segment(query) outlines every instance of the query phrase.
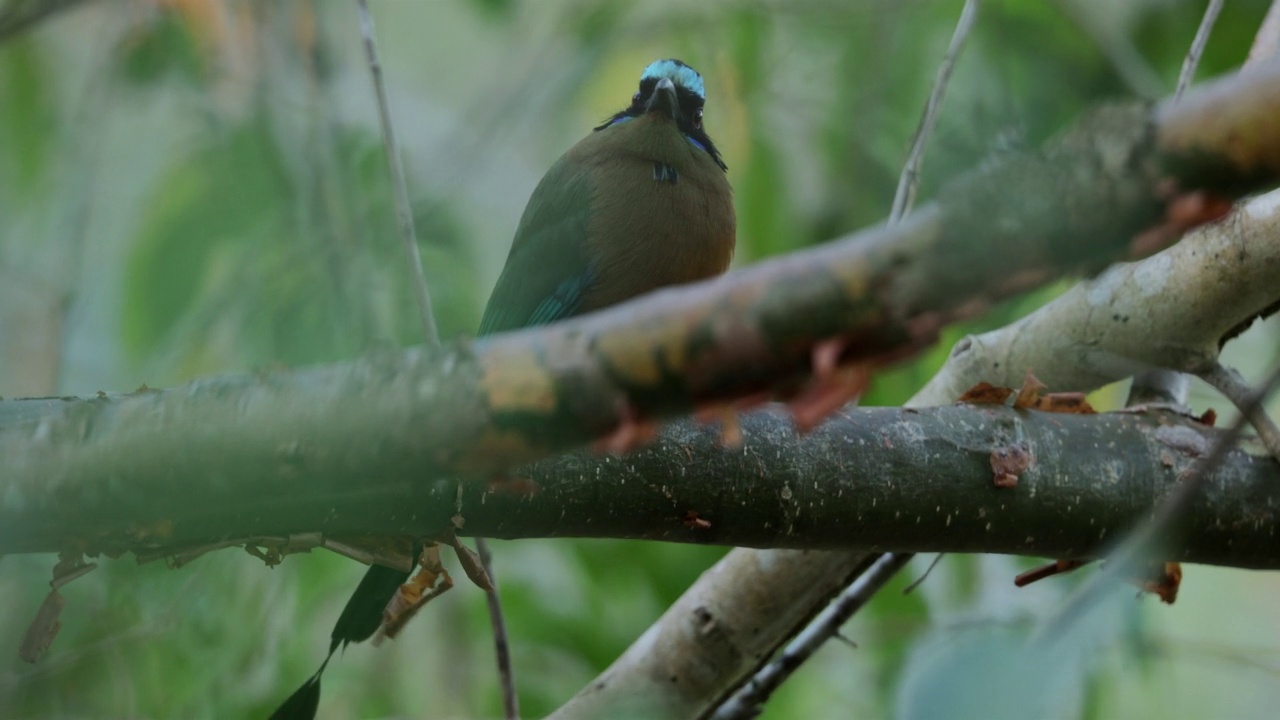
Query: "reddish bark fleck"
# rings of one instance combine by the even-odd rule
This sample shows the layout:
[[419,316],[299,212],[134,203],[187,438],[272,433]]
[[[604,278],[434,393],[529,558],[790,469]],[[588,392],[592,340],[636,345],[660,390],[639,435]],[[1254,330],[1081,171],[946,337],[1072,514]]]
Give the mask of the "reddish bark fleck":
[[1016,444],[1005,447],[994,449],[990,455],[990,461],[993,472],[993,482],[996,487],[1003,488],[1017,487],[1020,475],[1034,464],[1034,457],[1029,448],[1024,444]]
[[710,521],[700,517],[698,511],[689,509],[686,513],[682,521],[685,527],[691,529],[709,529],[711,525]]

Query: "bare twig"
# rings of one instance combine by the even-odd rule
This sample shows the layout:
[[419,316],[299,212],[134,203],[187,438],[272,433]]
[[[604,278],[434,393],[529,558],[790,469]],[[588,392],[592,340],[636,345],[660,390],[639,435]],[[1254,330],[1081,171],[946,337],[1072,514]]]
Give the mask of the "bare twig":
[[1261,404],[1249,405],[1254,395],[1253,390],[1236,371],[1215,362],[1213,366],[1198,376],[1213,387],[1236,406],[1258,434],[1259,439],[1270,454],[1280,461],[1280,430]]
[[743,720],[756,717],[761,711],[761,706],[782,683],[788,678],[830,638],[838,636],[841,626],[897,573],[914,556],[910,553],[887,553],[880,556],[850,585],[771,662],[755,674],[751,679],[719,707],[711,717],[712,720]]
[[1199,27],[1191,45],[1184,59],[1177,83],[1174,95],[1175,99],[1181,96],[1192,80],[1204,49],[1223,5],[1223,0],[1209,0]]
[[498,668],[503,700],[504,716],[507,720],[517,720],[519,716],[519,706],[510,654],[510,645],[503,611],[498,591],[498,580],[493,568],[491,553],[486,538],[476,536],[475,540],[482,564],[493,586],[493,590],[486,593],[487,604],[494,637],[495,658]]
[[375,42],[373,20],[368,8],[368,0],[357,0],[362,36],[375,90],[384,142],[384,148],[394,190],[398,223],[405,254],[412,276],[414,293],[419,308],[425,340],[431,347],[439,347],[440,344],[429,291],[416,238],[412,210],[409,199],[401,157],[391,121],[388,101]]
[[903,590],[904,595],[909,594],[918,588],[929,576],[946,554],[947,553],[938,553],[930,563],[920,577],[908,584]]
[[[399,225],[416,297],[420,312],[425,340],[432,347],[441,347],[426,278],[417,244],[412,213],[405,180],[403,167],[394,134],[381,69],[376,50],[372,17],[369,11],[368,0],[357,0],[362,32],[366,53],[375,87],[388,164],[394,187]],[[493,632],[495,655],[502,692],[505,718],[515,720],[519,717],[518,699],[510,655],[510,644],[488,545],[484,538],[477,537],[476,542],[482,564],[492,586],[485,594]]]
[[892,225],[900,221],[907,213],[914,202],[917,188],[919,172],[927,142],[935,127],[947,86],[957,58],[965,43],[974,23],[978,9],[979,0],[966,0],[946,53],[938,70],[935,81],[919,124],[912,141],[911,149],[900,176],[888,223]]

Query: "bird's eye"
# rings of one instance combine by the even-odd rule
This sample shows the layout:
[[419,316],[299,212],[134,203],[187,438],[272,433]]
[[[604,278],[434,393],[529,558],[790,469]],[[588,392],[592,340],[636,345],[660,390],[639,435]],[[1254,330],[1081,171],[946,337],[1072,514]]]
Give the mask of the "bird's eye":
[[703,108],[699,108],[694,111],[693,117],[693,125],[695,129],[702,129]]
[[641,98],[641,94],[638,90],[632,97],[632,103],[634,104],[639,103]]

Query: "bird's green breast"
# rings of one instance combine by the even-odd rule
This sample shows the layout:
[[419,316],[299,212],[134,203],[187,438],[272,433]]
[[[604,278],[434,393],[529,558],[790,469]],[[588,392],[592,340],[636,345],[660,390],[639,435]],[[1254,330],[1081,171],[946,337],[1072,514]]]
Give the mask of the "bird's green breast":
[[660,287],[708,278],[725,272],[733,255],[736,231],[732,192],[725,174],[706,151],[692,144],[668,118],[650,114],[597,131],[570,150],[565,159],[586,168],[590,200],[585,249],[597,277],[609,279],[592,287],[584,299],[584,310],[598,309]]

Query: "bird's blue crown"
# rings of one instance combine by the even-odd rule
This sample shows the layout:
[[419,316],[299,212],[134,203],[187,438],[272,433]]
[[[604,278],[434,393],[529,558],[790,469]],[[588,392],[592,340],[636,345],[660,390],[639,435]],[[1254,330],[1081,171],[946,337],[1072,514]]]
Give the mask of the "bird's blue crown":
[[631,105],[616,113],[594,129],[599,131],[628,122],[645,114],[652,103],[657,84],[663,79],[670,80],[675,87],[679,109],[673,116],[677,121],[680,130],[691,145],[707,152],[721,169],[727,169],[713,143],[702,128],[702,113],[705,102],[705,90],[702,76],[695,70],[678,59],[663,59],[650,63],[642,73],[638,91],[633,95]]
[[641,81],[666,78],[671,80],[674,85],[682,87],[705,101],[705,92],[703,78],[696,70],[676,59],[665,59],[653,62],[646,67],[641,76]]

